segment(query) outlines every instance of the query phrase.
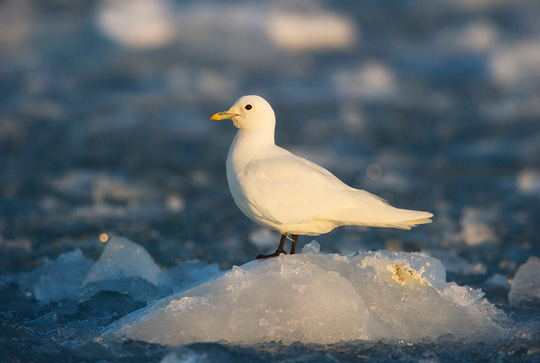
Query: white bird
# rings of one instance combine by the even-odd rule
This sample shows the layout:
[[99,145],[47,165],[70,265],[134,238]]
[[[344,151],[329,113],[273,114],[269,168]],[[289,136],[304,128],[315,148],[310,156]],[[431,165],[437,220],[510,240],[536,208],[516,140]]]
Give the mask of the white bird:
[[295,253],[296,243],[299,235],[321,235],[343,225],[354,225],[410,229],[418,224],[431,223],[432,214],[427,212],[400,209],[393,207],[381,198],[366,191],[353,188],[344,183],[327,170],[276,145],[274,135],[276,121],[274,111],[268,102],[258,95],[242,96],[229,110],[214,114],[210,119],[217,120],[230,119],[239,130],[230,148],[226,164],[227,178],[230,190],[236,204],[247,217],[261,225],[278,231],[282,234],[279,246],[275,253],[267,255],[260,255],[256,258],[269,258],[284,253],[284,243],[289,234],[293,236],[291,254]]

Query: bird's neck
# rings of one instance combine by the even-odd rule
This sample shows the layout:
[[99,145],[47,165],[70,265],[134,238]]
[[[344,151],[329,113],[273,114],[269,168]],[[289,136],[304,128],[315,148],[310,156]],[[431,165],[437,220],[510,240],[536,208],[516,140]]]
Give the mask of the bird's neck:
[[249,148],[252,152],[256,152],[269,146],[275,146],[274,128],[259,128],[239,129],[234,141],[237,147],[245,148]]
[[258,128],[256,129],[239,129],[239,130],[231,146],[229,153],[228,162],[233,162],[237,167],[241,167],[241,165],[246,164],[250,161],[265,157],[275,146],[274,133],[274,129],[266,129]]

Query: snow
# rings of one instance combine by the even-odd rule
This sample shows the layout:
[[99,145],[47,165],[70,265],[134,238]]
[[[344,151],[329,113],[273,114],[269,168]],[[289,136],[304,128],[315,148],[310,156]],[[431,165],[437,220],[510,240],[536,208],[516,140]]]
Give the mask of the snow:
[[509,300],[511,304],[515,305],[540,299],[540,259],[537,257],[531,256],[526,263],[520,266],[515,275],[511,287],[509,295]]
[[426,338],[434,340],[447,336],[474,341],[502,337],[505,331],[494,322],[503,314],[483,298],[483,292],[469,287],[445,282],[445,269],[439,261],[425,254],[387,251],[366,252],[344,255],[320,253],[317,241],[305,246],[302,254],[252,262],[239,266],[133,313],[113,324],[105,333],[106,337],[116,336],[173,346],[197,342],[215,342],[223,340],[233,343],[248,344],[277,341],[287,344],[295,342],[327,344],[341,341],[390,339],[416,342]]

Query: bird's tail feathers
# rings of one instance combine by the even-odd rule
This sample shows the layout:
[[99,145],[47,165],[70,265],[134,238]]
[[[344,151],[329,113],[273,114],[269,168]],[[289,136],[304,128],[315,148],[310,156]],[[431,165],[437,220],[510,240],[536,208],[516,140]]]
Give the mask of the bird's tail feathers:
[[433,222],[430,218],[434,215],[428,212],[407,210],[394,208],[389,206],[390,209],[385,209],[381,211],[375,212],[365,209],[352,208],[335,210],[318,217],[317,219],[330,220],[337,222],[341,225],[358,225],[374,227],[385,227],[409,230],[414,227],[420,224],[427,224]]

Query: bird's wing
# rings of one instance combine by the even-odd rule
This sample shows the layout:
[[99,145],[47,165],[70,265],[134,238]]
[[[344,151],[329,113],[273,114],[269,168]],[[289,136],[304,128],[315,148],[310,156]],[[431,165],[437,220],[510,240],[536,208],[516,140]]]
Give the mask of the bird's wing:
[[276,224],[292,224],[310,221],[333,211],[353,208],[357,210],[364,210],[367,216],[373,208],[381,208],[387,205],[383,200],[376,196],[367,192],[349,187],[324,168],[287,152],[273,157],[250,161],[238,176],[238,180],[248,204],[257,211],[258,215]]

